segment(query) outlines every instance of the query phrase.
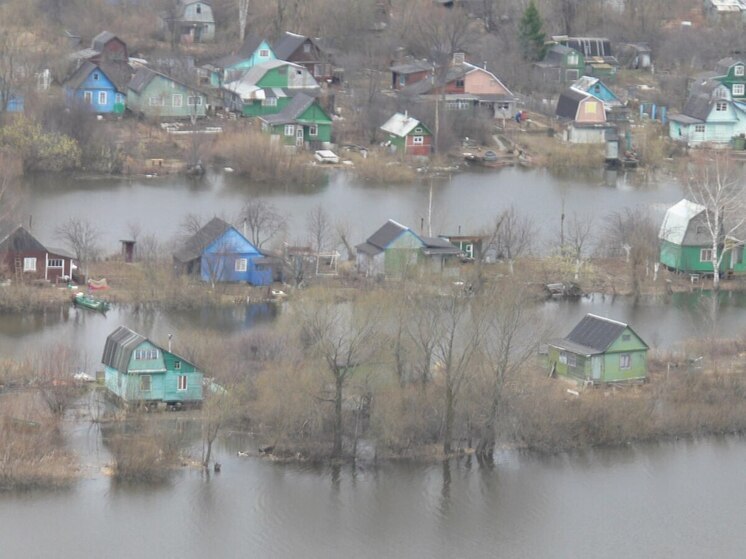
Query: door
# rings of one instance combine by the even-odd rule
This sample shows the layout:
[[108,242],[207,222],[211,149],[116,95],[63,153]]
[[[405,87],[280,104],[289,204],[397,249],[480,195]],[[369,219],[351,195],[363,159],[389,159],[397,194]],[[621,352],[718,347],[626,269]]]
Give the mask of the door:
[[596,355],[592,357],[592,380],[601,380],[602,365],[603,355]]
[[295,142],[297,147],[303,147],[304,143],[304,128],[301,124],[296,127],[296,142]]

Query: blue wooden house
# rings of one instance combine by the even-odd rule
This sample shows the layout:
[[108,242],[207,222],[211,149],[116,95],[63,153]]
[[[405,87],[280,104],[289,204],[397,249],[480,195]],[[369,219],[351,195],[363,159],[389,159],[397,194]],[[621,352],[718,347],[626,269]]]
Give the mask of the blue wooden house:
[[197,275],[204,281],[212,284],[226,282],[245,282],[255,285],[264,286],[272,284],[273,272],[271,262],[243,235],[235,228],[223,220],[215,217],[185,242],[183,246],[173,255],[175,267],[179,272]]
[[270,45],[264,38],[248,35],[245,39],[243,45],[236,53],[227,55],[207,64],[202,67],[208,77],[209,85],[219,89],[224,84],[239,79],[241,75],[256,65],[277,59]]
[[608,111],[615,107],[621,107],[623,104],[616,94],[598,78],[590,76],[582,76],[569,87],[575,90],[590,95],[604,103],[604,107]]
[[125,85],[129,81],[131,73],[127,74],[126,66],[117,66],[103,63],[84,62],[63,84],[68,107],[82,104],[97,114],[123,114],[125,107],[126,89]]
[[107,337],[102,358],[106,388],[115,399],[126,404],[156,405],[162,403],[173,406],[199,405],[203,398],[203,373],[192,363],[176,354],[157,345],[145,337],[121,325]]

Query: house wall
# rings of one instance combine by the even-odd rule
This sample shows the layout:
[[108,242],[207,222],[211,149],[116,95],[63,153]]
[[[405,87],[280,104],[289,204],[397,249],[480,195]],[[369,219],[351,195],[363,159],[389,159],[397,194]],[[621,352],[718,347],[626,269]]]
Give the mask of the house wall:
[[406,74],[392,72],[392,89],[398,90],[416,83],[425,79],[429,76],[430,72],[429,70],[422,70],[422,71]]
[[[125,105],[125,96],[117,92],[116,87],[100,69],[94,69],[85,80],[76,90],[69,87],[65,88],[67,102],[68,106],[72,106],[76,104],[88,106],[92,111],[98,114],[123,113]],[[85,101],[88,93],[90,96],[90,101]]]
[[[430,156],[432,149],[432,137],[424,127],[421,133],[415,133],[416,127],[411,133],[404,138],[404,144],[405,154],[413,156]],[[417,136],[421,136],[423,139],[423,144],[415,144],[413,138]]]
[[[205,95],[190,89],[178,83],[160,76],[155,76],[139,94],[129,88],[126,101],[128,109],[152,118],[189,118],[193,115],[200,117],[205,116],[207,99]],[[202,100],[198,104],[193,106],[188,105],[189,97],[196,97]],[[159,99],[162,105],[151,105],[151,99]]]
[[266,105],[260,100],[253,100],[249,102],[243,103],[241,114],[247,117],[264,116],[281,112],[286,105],[291,101],[292,97],[281,97],[277,99],[277,104],[273,106],[271,105]]
[[[647,374],[647,350],[607,352],[604,356],[601,378],[601,382],[613,382],[646,378]],[[623,354],[628,354],[630,362],[629,368],[625,369],[620,368],[621,358]]]
[[358,272],[366,275],[372,277],[380,276],[385,274],[384,263],[384,252],[372,256],[358,251],[356,260]]
[[386,276],[400,277],[416,267],[418,260],[418,253],[423,245],[421,241],[411,230],[405,231],[387,247],[384,252],[384,271]]
[[[746,69],[742,63],[738,64],[735,64],[729,68],[728,73],[724,76],[718,79],[722,84],[726,86],[735,100],[740,101],[746,100]],[[744,92],[740,94],[734,94],[733,89],[734,85],[744,85]],[[743,70],[742,75],[738,76],[735,75],[735,69],[737,65],[741,66]]]
[[[20,262],[21,270],[23,270],[24,258],[35,258],[36,271],[22,271],[22,277],[23,281],[46,279],[54,284],[59,277],[71,274],[71,258],[52,254],[45,251],[25,251],[23,252],[8,252],[0,255],[0,259],[5,269],[1,271],[0,275],[6,276],[12,279],[16,279],[15,266],[16,258],[20,258]],[[47,263],[50,258],[58,259],[62,260],[62,267],[47,267]]]
[[578,110],[576,116],[575,121],[585,124],[600,124],[606,122],[605,112],[603,103],[594,98],[586,98],[579,102]]
[[605,143],[605,127],[593,127],[589,128],[583,127],[576,127],[570,124],[566,131],[566,141],[571,143],[582,144]]
[[105,60],[120,61],[128,61],[128,53],[126,44],[117,37],[115,37],[106,42],[100,57]]
[[464,90],[467,93],[478,95],[482,94],[511,95],[511,92],[506,88],[492,75],[488,72],[482,69],[477,69],[466,74]]
[[[257,269],[254,260],[263,257],[253,245],[232,227],[207,247],[203,252],[200,264],[200,273],[202,281],[231,282],[246,282],[255,285],[269,285],[272,281],[272,273],[270,269]],[[236,266],[240,259],[246,259],[246,270],[236,270]]]
[[618,101],[617,96],[601,82],[597,82],[590,87],[584,90],[589,94],[605,102]]

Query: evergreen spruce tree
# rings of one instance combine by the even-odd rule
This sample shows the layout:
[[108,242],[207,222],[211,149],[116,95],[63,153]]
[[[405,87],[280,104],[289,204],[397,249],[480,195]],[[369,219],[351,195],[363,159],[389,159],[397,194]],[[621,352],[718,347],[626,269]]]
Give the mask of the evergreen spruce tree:
[[542,29],[543,23],[540,14],[532,0],[526,9],[519,23],[518,33],[524,59],[531,61],[539,61],[543,59],[545,54],[546,48],[544,43],[545,39],[545,34]]

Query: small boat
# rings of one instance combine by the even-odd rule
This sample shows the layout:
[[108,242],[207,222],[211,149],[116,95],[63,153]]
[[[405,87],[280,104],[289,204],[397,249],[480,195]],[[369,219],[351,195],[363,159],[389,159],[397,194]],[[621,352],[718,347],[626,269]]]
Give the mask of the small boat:
[[77,306],[104,313],[110,309],[110,305],[107,301],[89,296],[82,293],[77,293],[73,298],[73,303]]

